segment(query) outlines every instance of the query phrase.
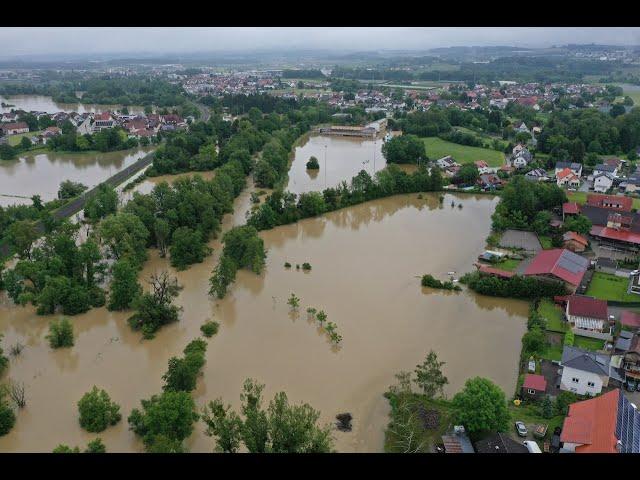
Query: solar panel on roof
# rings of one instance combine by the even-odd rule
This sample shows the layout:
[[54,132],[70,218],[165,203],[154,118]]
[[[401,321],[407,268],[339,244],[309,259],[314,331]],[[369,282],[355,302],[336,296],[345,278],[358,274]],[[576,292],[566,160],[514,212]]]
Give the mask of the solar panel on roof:
[[621,391],[619,395],[618,408],[615,433],[620,442],[620,453],[640,453],[640,415],[636,409],[631,404]]
[[589,262],[587,259],[575,254],[575,253],[568,251],[564,251],[560,257],[558,261],[558,266],[572,273],[577,273],[583,271],[587,268]]

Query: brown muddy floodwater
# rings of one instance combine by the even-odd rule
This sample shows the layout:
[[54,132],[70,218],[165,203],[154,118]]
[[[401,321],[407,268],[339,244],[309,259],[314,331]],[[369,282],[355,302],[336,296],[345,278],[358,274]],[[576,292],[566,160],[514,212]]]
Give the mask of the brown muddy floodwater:
[[50,151],[35,151],[20,156],[16,160],[0,162],[0,205],[4,206],[18,203],[31,204],[30,196],[35,195],[40,195],[43,201],[48,201],[56,198],[59,185],[63,180],[70,180],[82,183],[90,188],[98,184],[136,161],[154,149],[154,147],[141,147],[131,150],[101,153],[102,152],[80,153],[61,153]]
[[[334,187],[344,180],[348,182],[363,169],[372,175],[386,166],[386,161],[381,151],[383,143],[382,137],[375,140],[345,137],[318,135],[312,135],[301,145],[295,148],[294,158],[289,171],[289,179],[286,189],[291,192],[298,194],[303,192],[320,191],[328,187]],[[320,170],[306,170],[306,164],[311,156],[315,156],[320,166]]]
[[[180,354],[187,343],[198,336],[201,323],[212,318],[221,323],[220,332],[209,341],[206,364],[194,396],[199,407],[218,397],[238,407],[242,382],[250,376],[266,384],[265,403],[278,391],[285,390],[292,402],[308,402],[322,413],[323,422],[334,422],[336,413],[352,412],[354,429],[351,433],[334,432],[337,451],[379,452],[383,450],[384,430],[388,420],[388,404],[382,395],[400,370],[412,370],[432,348],[446,364],[444,370],[450,381],[446,394],[452,396],[470,376],[488,376],[511,396],[516,384],[521,338],[526,329],[527,304],[520,301],[482,297],[467,291],[456,293],[421,289],[419,276],[429,272],[443,279],[448,271],[465,272],[482,250],[497,199],[486,196],[446,196],[442,207],[435,195],[405,195],[382,199],[260,233],[268,250],[266,270],[259,276],[242,270],[223,301],[208,298],[208,278],[220,254],[220,242],[211,241],[215,253],[204,262],[176,275],[185,287],[177,300],[184,308],[181,321],[160,331],[155,339],[145,342],[125,324],[129,313],[111,313],[102,308],[72,318],[76,334],[75,347],[51,351],[45,339],[49,318],[36,316],[33,309],[10,306],[5,297],[0,306],[0,323],[5,351],[18,341],[27,346],[20,356],[12,360],[4,379],[25,382],[28,406],[17,413],[15,429],[0,439],[0,451],[50,452],[59,443],[83,446],[97,436],[83,431],[78,424],[77,402],[94,384],[107,390],[122,407],[123,421],[100,434],[110,452],[142,451],[142,445],[128,429],[126,418],[140,400],[160,391],[169,357]],[[305,316],[308,305],[325,311],[344,339],[339,350],[332,347],[323,333]],[[211,452],[214,446],[200,422],[187,443],[192,452]],[[225,217],[224,228],[244,223],[251,187],[237,199],[235,214]],[[171,268],[153,251],[141,276]],[[292,292],[301,298],[300,315],[292,315],[285,301]],[[285,260],[294,264],[308,261],[314,267],[310,273],[284,268]],[[452,199],[463,204],[463,209],[449,207]]]
[[[50,113],[65,112],[74,112],[82,114],[86,112],[95,113],[120,110],[123,107],[119,105],[104,105],[76,103],[60,103],[53,101],[52,97],[41,95],[15,95],[11,96],[0,96],[0,104],[3,103],[11,105],[10,107],[0,105],[0,113],[10,112],[12,110],[22,109],[28,112],[33,111]],[[144,113],[144,107],[140,106],[127,106],[128,110],[130,114],[140,114]]]

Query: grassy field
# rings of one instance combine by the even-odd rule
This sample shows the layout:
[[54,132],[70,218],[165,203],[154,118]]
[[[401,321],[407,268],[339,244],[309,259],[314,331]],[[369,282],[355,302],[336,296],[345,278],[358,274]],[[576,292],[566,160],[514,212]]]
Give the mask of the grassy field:
[[515,270],[520,263],[521,262],[520,260],[512,259],[505,259],[495,264],[494,267],[500,269],[508,271],[515,271]]
[[595,272],[591,282],[585,294],[603,300],[625,301],[632,302],[640,299],[638,295],[627,293],[628,279],[610,274],[599,272]]
[[547,320],[547,330],[550,331],[564,333],[567,329],[567,324],[563,319],[563,315],[562,310],[551,301],[552,300],[544,299],[540,301],[538,308],[538,313]]
[[593,351],[597,351],[603,349],[604,345],[604,341],[592,338],[581,336],[576,335],[574,341],[574,346],[580,348]]
[[551,361],[553,360],[560,361],[562,356],[563,345],[559,344],[557,345],[553,345],[549,344],[546,349],[544,353],[540,355],[542,359],[543,358]]
[[549,419],[542,417],[541,413],[541,409],[539,405],[531,403],[523,403],[519,407],[510,402],[508,408],[511,419],[509,435],[513,438],[522,441],[517,435],[514,425],[516,421],[520,421],[524,422],[528,429],[532,432],[534,425],[545,424],[548,426],[546,435],[543,441],[536,439],[542,451],[544,440],[549,440],[553,434],[555,427],[563,425],[564,419],[563,415],[557,415]]
[[14,135],[9,136],[7,140],[9,145],[14,146],[18,145],[21,141],[22,138],[25,137],[29,138],[33,136],[36,136],[42,133],[42,131],[33,131],[35,132],[30,132]]
[[438,159],[450,154],[458,163],[471,163],[475,161],[482,160],[486,161],[489,166],[498,167],[504,164],[504,157],[503,153],[493,150],[477,147],[467,146],[445,141],[437,137],[427,137],[422,139],[425,144],[427,156],[431,159]]
[[551,237],[545,236],[538,236],[538,238],[540,242],[543,249],[549,249],[553,248],[552,241]]

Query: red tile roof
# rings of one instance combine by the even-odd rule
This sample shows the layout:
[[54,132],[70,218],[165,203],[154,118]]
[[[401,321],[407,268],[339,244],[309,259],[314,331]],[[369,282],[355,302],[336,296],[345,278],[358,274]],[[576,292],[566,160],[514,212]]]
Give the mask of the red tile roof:
[[616,453],[617,440],[615,433],[619,395],[621,390],[616,389],[592,399],[570,404],[568,415],[565,419],[560,440],[566,443],[580,444],[575,448],[575,453]]
[[28,128],[28,124],[25,122],[15,122],[13,123],[8,123],[0,124],[0,128],[4,129],[2,130],[6,130],[21,129]]
[[562,179],[569,176],[570,175],[575,176],[571,169],[567,168],[564,168],[564,169],[557,173],[556,177],[559,179]]
[[512,278],[515,274],[514,272],[508,271],[487,266],[487,265],[480,264],[477,269],[482,273],[489,274],[487,275],[492,275],[503,278]]
[[523,387],[528,389],[532,389],[537,391],[546,392],[547,383],[544,376],[535,374],[526,374],[524,380]]
[[568,310],[568,314],[574,316],[579,316],[599,319],[608,320],[608,312],[607,301],[580,295],[572,295],[567,298]]
[[579,212],[579,207],[577,203],[575,202],[568,202],[563,204],[563,213],[566,214],[578,214]]
[[563,236],[563,241],[568,241],[572,240],[577,242],[586,246],[588,245],[588,240],[576,232],[571,231],[567,231]]
[[[588,194],[586,204],[592,206],[630,212],[632,208],[633,199],[630,197],[618,195],[590,194]],[[611,206],[616,204],[616,207]]]
[[[577,258],[584,259],[578,255],[565,249],[552,249],[550,250],[543,250],[539,252],[524,272],[525,275],[552,275],[575,286],[579,285],[587,269],[588,263],[587,266],[580,266],[571,261]],[[573,271],[565,268],[567,259],[571,264]]]
[[620,320],[621,324],[631,327],[636,328],[640,327],[640,314],[627,310],[622,311]]
[[640,234],[632,232],[627,231],[617,230],[613,228],[604,227],[599,230],[595,227],[592,227],[591,231],[591,235],[597,236],[608,239],[613,240],[621,241],[634,244],[640,244]]

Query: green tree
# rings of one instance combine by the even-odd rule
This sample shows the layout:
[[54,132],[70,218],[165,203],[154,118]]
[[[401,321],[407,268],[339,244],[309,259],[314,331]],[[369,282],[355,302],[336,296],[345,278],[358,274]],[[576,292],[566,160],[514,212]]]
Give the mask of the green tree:
[[30,139],[29,138],[25,136],[24,138],[23,136],[20,142],[20,148],[23,150],[28,150],[32,147],[32,143]]
[[172,243],[170,247],[171,260],[171,264],[179,270],[184,270],[188,265],[196,263],[201,263],[211,250],[203,241],[201,233],[196,230],[194,231],[187,227],[180,227],[173,232],[172,239]]
[[[199,419],[194,401],[189,393],[182,391],[167,391],[158,395],[153,395],[150,399],[141,401],[142,411],[136,408],[132,410],[131,415],[127,418],[131,429],[137,435],[141,437],[148,451],[168,450],[173,451],[180,451],[183,440],[190,436],[193,430],[193,424]],[[162,445],[162,450],[158,447]]]
[[78,182],[74,182],[70,180],[67,180],[60,183],[58,194],[58,199],[69,199],[77,196],[84,192],[88,187]]
[[7,397],[7,393],[6,389],[2,386],[0,386],[0,436],[7,435],[5,434],[9,433],[15,424],[16,419],[15,414],[9,403],[6,398]]
[[564,339],[564,345],[567,346],[573,346],[575,341],[575,335],[573,331],[572,330],[568,330],[565,334]]
[[486,431],[506,431],[509,423],[509,418],[504,392],[496,385],[486,378],[476,377],[466,381],[463,390],[457,393],[452,400],[453,415],[455,424],[464,425],[468,432],[473,435]]
[[306,168],[312,170],[319,170],[320,167],[317,159],[315,156],[311,156],[307,162],[306,164]]
[[128,319],[128,323],[135,330],[141,330],[145,339],[149,339],[154,337],[156,331],[163,326],[179,320],[180,307],[173,305],[173,301],[181,289],[175,278],[170,278],[166,271],[159,275],[152,275],[149,282],[152,287],[152,293],[146,292],[134,299],[132,306],[137,312]]
[[88,443],[84,453],[106,453],[106,447],[102,441],[101,438],[96,438],[96,439]]
[[181,391],[190,392],[196,388],[196,380],[205,362],[205,355],[207,344],[203,339],[198,339],[191,342],[184,350],[184,358],[172,357],[168,363],[168,370],[162,378],[166,382],[162,389],[165,391]]
[[262,407],[262,393],[264,386],[248,378],[244,384],[241,396],[242,406],[241,410],[244,418],[232,411],[230,406],[225,407],[219,398],[204,408],[203,419],[207,427],[206,434],[215,438],[217,451],[236,452],[242,443],[250,453],[327,453],[332,450],[333,442],[330,425],[322,426],[318,425],[320,413],[307,404],[297,405],[290,405],[286,393],[278,392],[265,411]]
[[527,354],[535,354],[540,355],[546,350],[547,342],[544,332],[537,326],[526,332],[522,339],[523,348],[523,352]]
[[72,448],[67,445],[63,444],[59,444],[53,451],[52,453],[80,453],[80,449],[76,446],[77,447]]
[[84,213],[85,218],[91,221],[96,221],[116,212],[118,204],[118,195],[114,188],[104,183],[99,185],[96,194],[91,197],[87,202],[85,206]]
[[[4,372],[7,368],[9,364],[9,360],[4,354],[2,346],[0,344],[0,378]],[[0,342],[2,341],[3,335],[4,334],[0,333]]]
[[131,308],[134,301],[138,296],[142,294],[142,288],[137,279],[137,270],[126,257],[117,261],[113,266],[113,277],[110,287],[108,310],[123,310]]
[[427,159],[427,155],[425,149],[425,145],[421,139],[414,135],[404,135],[395,137],[384,143],[382,148],[382,152],[388,163],[397,163],[401,164],[412,163],[417,163],[419,159]]
[[31,247],[40,235],[34,223],[29,220],[20,220],[11,224],[6,230],[5,237],[11,246],[13,246],[15,250],[21,258],[29,258]]
[[553,417],[554,415],[554,409],[553,404],[549,396],[545,395],[544,399],[543,399],[540,407],[541,411],[541,414],[544,418],[549,419]]
[[443,395],[444,386],[449,383],[447,377],[442,374],[442,367],[445,363],[438,360],[437,354],[431,349],[422,364],[416,366],[415,371],[415,377],[414,381],[428,399],[432,399],[437,395]]
[[72,347],[74,344],[74,337],[72,324],[68,319],[63,317],[57,321],[52,320],[49,325],[49,332],[46,337],[49,341],[50,347],[54,349]]
[[577,214],[579,215],[574,215],[567,218],[564,223],[564,227],[565,231],[574,231],[580,234],[585,235],[589,233],[592,227],[592,223],[589,218],[581,214]]
[[103,432],[108,426],[117,424],[121,420],[120,408],[118,404],[112,402],[107,392],[94,386],[90,392],[85,393],[78,403],[79,415],[79,421],[82,428],[90,432]]

